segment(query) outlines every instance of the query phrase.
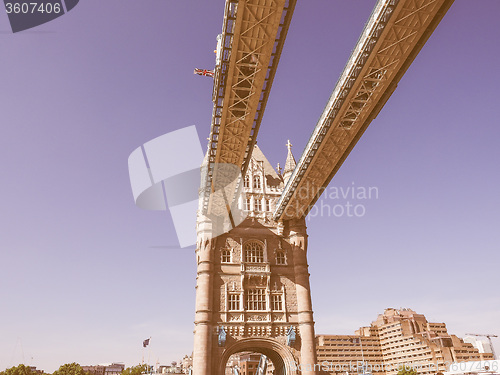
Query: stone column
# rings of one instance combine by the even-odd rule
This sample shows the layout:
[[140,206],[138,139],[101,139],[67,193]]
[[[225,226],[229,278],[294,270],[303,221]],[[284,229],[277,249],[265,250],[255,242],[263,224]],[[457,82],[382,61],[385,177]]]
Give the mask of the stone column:
[[301,356],[300,363],[303,375],[314,375],[318,374],[314,367],[317,363],[312,305],[311,299],[307,258],[307,237],[305,219],[289,220],[289,235],[290,243],[292,247],[293,255],[297,302],[300,342],[300,350]]
[[210,220],[199,215],[197,227],[198,233],[198,238],[196,254],[197,256],[197,278],[196,293],[194,342],[193,355],[193,375],[211,375],[211,349],[213,332],[212,321],[212,299],[213,277],[213,265],[214,249],[212,235],[212,228]]

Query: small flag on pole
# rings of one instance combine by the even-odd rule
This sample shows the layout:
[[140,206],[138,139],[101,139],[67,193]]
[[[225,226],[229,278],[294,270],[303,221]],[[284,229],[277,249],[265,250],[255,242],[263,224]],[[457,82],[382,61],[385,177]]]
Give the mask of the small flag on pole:
[[143,342],[143,347],[147,347],[149,345],[150,339],[149,337],[147,340],[146,338]]
[[194,74],[201,75],[201,76],[205,76],[214,77],[214,71],[212,70],[201,69],[195,68],[194,70]]

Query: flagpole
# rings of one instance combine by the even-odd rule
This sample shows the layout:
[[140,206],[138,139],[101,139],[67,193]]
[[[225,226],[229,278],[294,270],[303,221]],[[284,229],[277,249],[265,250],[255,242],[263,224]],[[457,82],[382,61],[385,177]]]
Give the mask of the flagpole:
[[[151,373],[149,365],[150,361],[150,356],[151,352],[150,341],[148,344],[148,364],[147,362],[148,368],[148,373]],[[149,340],[151,340],[151,337],[149,337]]]
[[[151,337],[147,338],[149,339],[143,340],[142,358],[141,366],[144,366],[144,349],[148,346],[149,346],[150,341]],[[145,364],[148,366],[149,366],[149,360],[148,358],[148,363]],[[149,372],[149,367],[147,372],[148,374]],[[150,356],[150,351],[148,351],[148,352]]]

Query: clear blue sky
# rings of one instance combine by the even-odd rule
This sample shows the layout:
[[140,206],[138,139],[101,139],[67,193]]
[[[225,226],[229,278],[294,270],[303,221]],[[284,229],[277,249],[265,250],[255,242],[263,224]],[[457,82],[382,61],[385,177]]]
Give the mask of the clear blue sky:
[[[141,362],[143,340],[151,335],[150,360],[168,363],[192,352],[195,281],[194,248],[179,250],[169,213],[138,210],[132,201],[126,158],[137,146],[169,131],[196,124],[204,148],[211,118],[211,79],[192,75],[193,68],[213,68],[215,39],[222,26],[223,1],[123,0],[84,0],[68,14],[36,29],[13,35],[4,12],[0,12],[0,156],[1,160],[0,211],[0,370],[23,362],[51,372],[67,361],[85,364],[119,361],[132,365]],[[399,85],[398,89],[372,124],[331,184],[338,187],[377,187],[378,199],[352,202],[366,207],[365,217],[312,217],[309,221],[309,261],[317,333],[351,333],[360,326],[369,324],[386,307],[411,307],[436,322],[446,322],[451,333],[500,333],[499,263],[500,224],[499,167],[500,109],[498,96],[500,56],[498,48],[500,3],[496,0],[457,0]],[[259,136],[259,145],[272,164],[284,163],[287,139],[291,140],[297,160],[374,5],[374,1],[306,0],[298,3]],[[324,204],[346,204],[345,200],[326,200]]]

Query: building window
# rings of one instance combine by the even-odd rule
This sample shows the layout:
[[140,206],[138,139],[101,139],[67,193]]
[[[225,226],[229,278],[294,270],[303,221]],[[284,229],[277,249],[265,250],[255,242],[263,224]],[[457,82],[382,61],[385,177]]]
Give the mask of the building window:
[[264,261],[264,251],[262,245],[256,242],[250,242],[245,245],[245,261],[251,263],[263,263]]
[[231,263],[231,250],[229,249],[223,249],[221,253],[221,262],[224,263]]
[[279,265],[286,265],[286,258],[285,251],[283,250],[277,250],[276,253],[276,264]]
[[265,209],[267,211],[271,211],[271,208],[270,201],[271,200],[267,199],[265,201],[266,206]]
[[253,179],[253,188],[256,189],[260,189],[261,187],[261,181],[259,176],[254,176]]
[[254,203],[255,203],[255,211],[260,211],[258,212],[262,211],[262,204],[261,199],[256,199]]
[[276,294],[278,295],[272,295],[272,306],[273,310],[280,311],[282,311],[282,299],[280,294]]
[[229,311],[235,311],[240,310],[240,295],[236,293],[230,293],[228,296],[228,307]]
[[262,311],[266,310],[266,300],[265,289],[261,288],[257,288],[253,289],[248,289],[246,293],[246,310],[257,310]]
[[244,186],[245,188],[249,188],[250,186],[250,179],[248,175],[246,175],[244,179]]
[[245,209],[246,211],[250,211],[251,209],[251,200],[250,198],[246,198],[245,203]]

